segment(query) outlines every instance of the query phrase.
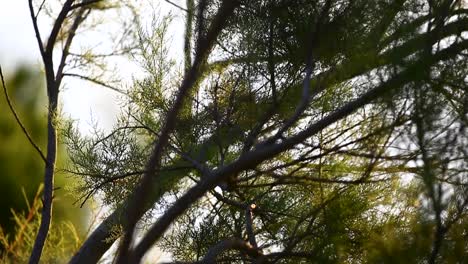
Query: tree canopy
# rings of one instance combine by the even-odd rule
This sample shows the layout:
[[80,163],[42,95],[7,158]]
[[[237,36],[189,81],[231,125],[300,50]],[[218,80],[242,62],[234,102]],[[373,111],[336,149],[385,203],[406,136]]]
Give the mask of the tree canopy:
[[[167,1],[178,8],[185,21],[183,61],[170,57],[171,17],[155,16],[147,26],[136,10],[133,24],[131,58],[139,62],[145,74],[126,91],[121,116],[111,132],[97,130],[93,136],[81,136],[73,126],[59,131],[65,137],[70,157],[69,171],[81,180],[82,203],[97,194],[113,210],[87,238],[69,263],[96,263],[118,238],[119,242],[115,263],[138,263],[154,245],[171,255],[174,263],[460,263],[468,261],[468,214],[468,137],[467,41],[468,11],[465,1],[397,0],[390,1],[344,0],[291,1],[283,0],[249,1],[187,0],[185,5]],[[78,16],[76,27],[96,6],[87,2],[66,0],[60,15]],[[50,68],[49,99],[57,96],[64,72],[56,74]],[[43,49],[44,64],[51,58],[53,43]]]

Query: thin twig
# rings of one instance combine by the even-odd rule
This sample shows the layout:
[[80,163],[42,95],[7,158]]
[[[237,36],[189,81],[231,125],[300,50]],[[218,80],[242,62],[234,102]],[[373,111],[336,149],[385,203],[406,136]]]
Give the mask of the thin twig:
[[33,5],[32,0],[30,0],[28,1],[29,5],[30,14],[32,21],[34,30],[36,38],[42,58],[44,59],[44,53],[45,51],[44,46],[37,23],[37,16],[39,13],[35,14]]
[[46,0],[43,0],[38,9],[34,17],[35,17],[36,21],[38,19],[36,18],[40,15],[39,14],[41,11],[44,5]]
[[104,0],[87,0],[89,1],[84,1],[80,3],[72,5],[70,8],[70,10],[76,9],[82,7],[87,7],[85,6],[90,5],[96,3],[102,2]]
[[15,110],[9,97],[7,89],[5,84],[4,77],[3,75],[1,65],[0,67],[0,73],[2,85],[3,85],[3,89],[8,106],[18,124],[30,143],[39,154],[44,162],[47,163],[46,157],[45,156],[40,148],[34,141],[22,123],[18,115]]
[[122,179],[132,176],[136,176],[141,175],[145,172],[143,171],[138,171],[134,172],[130,172],[108,178],[99,183],[98,185],[94,187],[85,194],[82,195],[74,204],[81,200],[82,201],[80,204],[80,208],[82,208],[86,202],[91,196],[92,195],[98,191],[105,185],[112,182]]
[[[324,8],[321,13],[317,24],[313,30],[310,34],[310,38],[309,42],[308,53],[306,59],[305,75],[302,86],[302,93],[301,100],[294,113],[289,119],[285,121],[284,125],[280,128],[276,135],[265,143],[273,143],[282,138],[284,133],[294,124],[298,121],[301,116],[306,110],[310,102],[317,93],[310,94],[311,87],[310,86],[312,74],[314,69],[314,66],[316,61],[315,54],[313,54],[314,42],[318,42],[317,37],[318,39],[320,28],[320,24],[324,22],[326,14],[327,15],[332,1],[328,0],[326,3]],[[317,84],[316,92],[320,90],[318,82]]]
[[94,78],[78,74],[72,73],[63,73],[64,78],[65,76],[72,77],[80,79],[94,83],[103,87],[107,88],[124,95],[127,95],[124,91],[120,89],[105,83],[101,81]]
[[173,6],[176,7],[181,10],[185,12],[187,12],[189,11],[185,8],[184,8],[181,6],[169,0],[163,0]]
[[70,48],[76,32],[78,28],[85,18],[89,15],[90,11],[89,9],[85,14],[85,8],[82,8],[78,10],[78,13],[75,18],[71,27],[67,29],[68,33],[62,52],[62,54],[60,62],[56,73],[55,80],[59,83],[61,82],[64,76],[64,70],[66,65],[67,57],[68,57]]

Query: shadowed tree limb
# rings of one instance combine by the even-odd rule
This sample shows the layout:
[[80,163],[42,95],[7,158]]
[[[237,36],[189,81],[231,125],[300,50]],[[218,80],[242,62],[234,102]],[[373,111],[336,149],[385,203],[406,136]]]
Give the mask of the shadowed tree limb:
[[256,258],[262,255],[257,249],[245,241],[241,239],[235,238],[230,238],[232,239],[227,239],[219,242],[208,250],[208,252],[200,263],[214,264],[218,262],[216,262],[216,257],[228,250],[235,249],[241,251],[245,253],[253,258]]

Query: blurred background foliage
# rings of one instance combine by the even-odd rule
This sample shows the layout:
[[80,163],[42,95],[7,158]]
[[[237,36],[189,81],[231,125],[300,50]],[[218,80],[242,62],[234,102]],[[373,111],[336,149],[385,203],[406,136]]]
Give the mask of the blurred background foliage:
[[[20,256],[12,256],[12,252],[8,253],[5,249],[15,244],[21,244],[21,247],[15,246],[16,250],[29,255],[29,250],[23,250],[32,245],[34,236],[39,223],[41,203],[39,198],[44,170],[44,162],[25,136],[10,110],[2,86],[2,95],[0,101],[0,192],[2,196],[0,200],[0,241],[0,249],[4,260],[6,255],[16,261],[22,261]],[[30,66],[22,65],[6,76],[5,83],[11,101],[23,124],[36,144],[44,151],[46,143],[46,114],[47,108],[43,74],[34,70]],[[59,243],[53,239],[47,240],[50,245],[55,244],[55,250],[73,250],[68,246],[69,242],[76,242],[85,232],[85,221],[88,210],[73,204],[76,200],[69,190],[75,180],[60,171],[67,158],[63,148],[58,153],[56,183],[56,190],[54,199],[53,230],[49,237],[53,237],[58,231],[63,233],[57,237],[64,241]],[[64,254],[71,255],[72,251]],[[59,257],[56,251],[55,256]],[[63,228],[64,224],[68,228]]]

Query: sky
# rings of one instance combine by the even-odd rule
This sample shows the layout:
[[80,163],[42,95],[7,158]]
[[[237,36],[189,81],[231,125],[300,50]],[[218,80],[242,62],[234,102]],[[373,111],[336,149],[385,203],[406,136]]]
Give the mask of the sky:
[[[41,60],[30,17],[29,16],[28,1],[24,0],[15,1],[0,1],[0,62],[7,78],[9,73],[22,64],[29,64],[33,67],[42,68]],[[61,94],[61,104],[65,115],[70,117],[75,120],[79,121],[80,130],[84,132],[89,129],[88,124],[91,124],[92,116],[99,119],[102,123],[102,127],[111,127],[117,109],[109,98],[116,97],[112,93],[103,89],[92,89],[97,87],[92,87],[75,82],[69,82],[64,90]],[[46,30],[48,25],[40,24],[42,29]],[[77,87],[69,87],[72,85]]]
[[[28,64],[39,69],[43,68],[32,25],[27,0],[0,0],[0,64],[4,72],[5,78],[17,67],[22,64]],[[86,134],[90,132],[93,124],[97,124],[100,129],[110,130],[116,119],[121,105],[119,101],[120,95],[114,91],[83,81],[69,78],[64,81],[60,96],[62,112],[65,116],[75,120],[80,131]],[[181,52],[182,48],[183,28],[177,16],[181,12],[173,6],[163,1],[158,1],[156,10],[164,14],[171,12],[175,17],[171,32],[175,32],[171,39],[171,45]],[[124,62],[119,64],[120,73],[124,73],[126,81],[124,86],[129,87],[132,81],[133,74],[138,75],[138,68],[133,64]],[[50,21],[44,16],[39,18],[39,27],[45,40],[50,28]],[[98,44],[100,40],[91,38],[87,40]],[[180,0],[176,0],[172,2],[182,5],[184,1]],[[145,1],[138,1],[144,5]],[[177,57],[177,50],[173,55]],[[147,7],[146,11],[151,10]]]

